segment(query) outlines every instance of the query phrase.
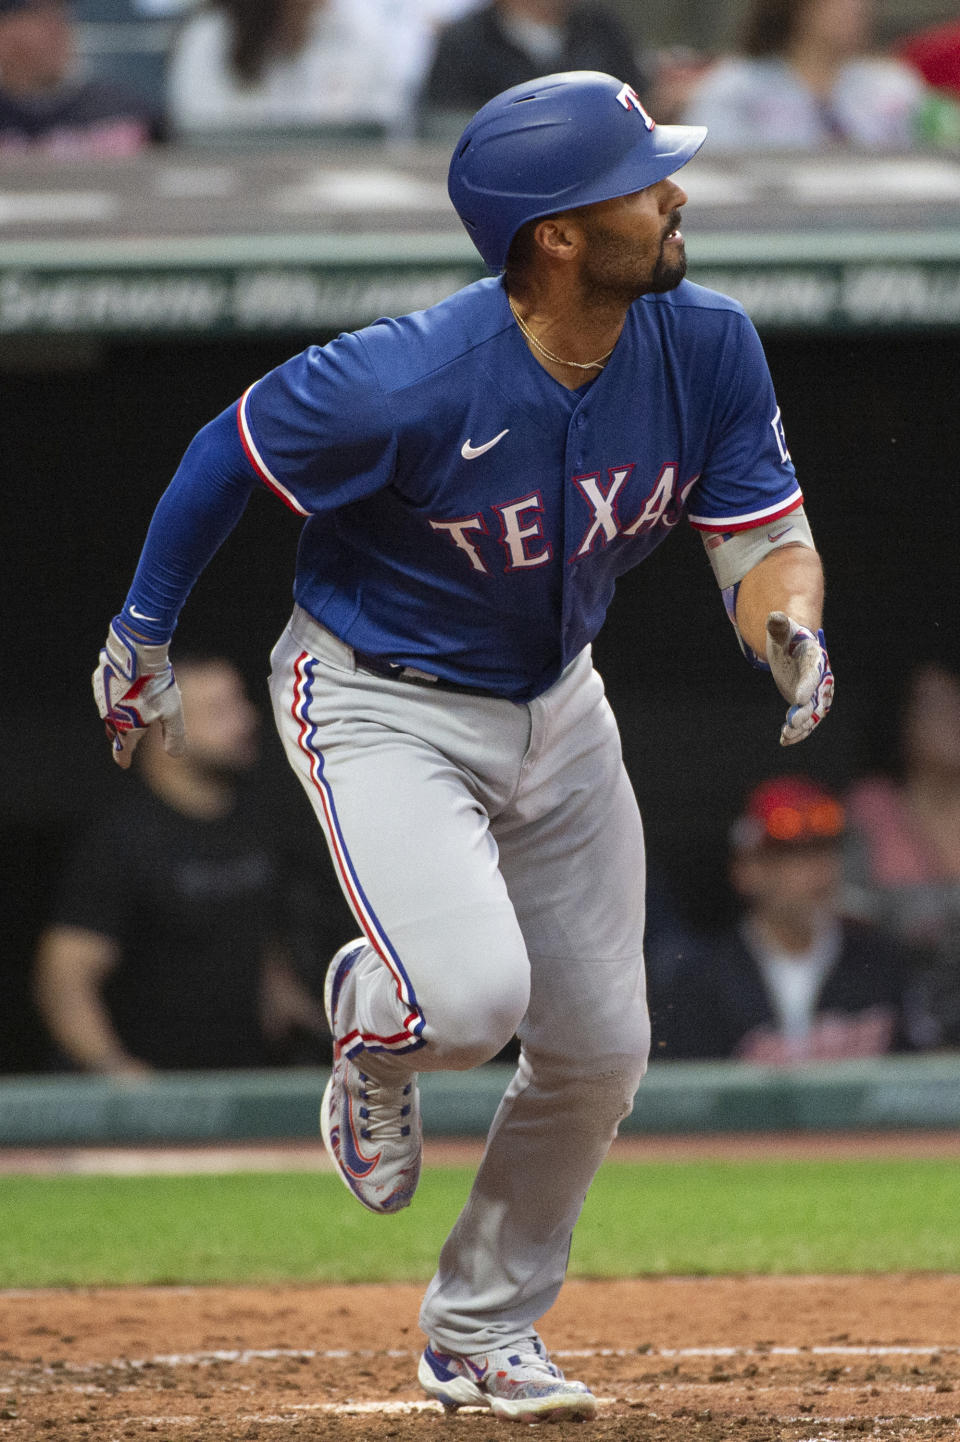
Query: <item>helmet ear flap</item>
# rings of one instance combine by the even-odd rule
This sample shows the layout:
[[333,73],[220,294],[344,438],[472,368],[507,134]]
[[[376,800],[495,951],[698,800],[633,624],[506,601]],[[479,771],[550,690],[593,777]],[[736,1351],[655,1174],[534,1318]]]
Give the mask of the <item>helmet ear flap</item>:
[[452,203],[484,260],[493,271],[504,267],[513,237],[527,221],[641,190],[672,174],[698,151],[707,133],[702,127],[658,127],[629,88],[615,77],[594,71],[570,71],[542,77],[504,91],[481,108],[469,122],[455,147],[449,168],[448,189]]

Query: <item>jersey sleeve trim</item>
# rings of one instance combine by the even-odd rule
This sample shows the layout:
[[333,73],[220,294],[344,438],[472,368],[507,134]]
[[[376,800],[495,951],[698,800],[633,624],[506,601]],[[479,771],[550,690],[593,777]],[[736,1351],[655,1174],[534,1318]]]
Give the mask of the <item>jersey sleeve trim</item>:
[[798,486],[790,496],[770,506],[750,512],[728,517],[705,517],[690,515],[689,522],[695,529],[708,532],[727,533],[748,529],[774,521],[790,513],[803,504],[803,496]]
[[237,406],[237,420],[240,437],[243,448],[250,462],[264,484],[298,515],[306,517],[311,514],[273,474],[263,459],[252,436],[247,415],[247,401],[253,388],[252,384],[243,394]]

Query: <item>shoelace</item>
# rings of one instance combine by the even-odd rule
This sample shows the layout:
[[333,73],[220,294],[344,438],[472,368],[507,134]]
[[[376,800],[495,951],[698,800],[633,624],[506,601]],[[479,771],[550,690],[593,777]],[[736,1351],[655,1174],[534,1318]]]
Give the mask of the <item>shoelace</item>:
[[550,1359],[543,1343],[537,1334],[533,1334],[502,1350],[514,1361],[514,1365],[554,1379],[563,1379],[563,1373]]
[[[361,1122],[360,1137],[364,1140],[376,1143],[395,1139],[398,1134],[402,1137],[409,1136],[411,1129],[409,1123],[404,1124],[403,1119],[410,1115],[411,1104],[402,1100],[410,1096],[412,1089],[412,1080],[400,1089],[379,1083],[367,1074],[359,1073],[361,1085],[359,1094],[362,1103],[358,1109]],[[397,1103],[398,1090],[400,1098],[399,1109]]]

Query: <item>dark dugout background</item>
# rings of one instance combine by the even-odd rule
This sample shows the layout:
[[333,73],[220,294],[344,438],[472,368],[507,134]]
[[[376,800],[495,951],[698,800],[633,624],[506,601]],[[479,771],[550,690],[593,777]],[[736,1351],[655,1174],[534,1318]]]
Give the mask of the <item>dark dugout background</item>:
[[[777,741],[783,707],[769,680],[741,659],[698,537],[684,526],[646,563],[624,579],[595,654],[621,725],[626,760],[644,812],[650,855],[665,874],[689,923],[714,926],[730,912],[725,885],[725,831],[747,787],[776,771],[806,771],[840,788],[867,769],[893,761],[902,685],[918,656],[959,664],[957,554],[960,536],[960,341],[953,335],[764,336],[790,445],[828,575],[827,638],[837,677],[837,700],[828,725],[801,747],[782,751]],[[119,344],[0,358],[3,425],[3,691],[0,707],[3,920],[0,932],[0,1071],[34,1070],[41,1038],[29,1002],[29,963],[63,853],[93,802],[124,782],[110,760],[90,695],[89,677],[109,619],[123,600],[153,507],[192,434],[257,376],[306,344],[302,336],[285,341]],[[239,665],[264,716],[264,756],[258,801],[284,851],[318,967],[353,927],[331,881],[310,811],[273,737],[265,684],[269,651],[289,612],[298,521],[264,492],[203,576],[182,616],[176,642],[179,648],[226,655]]]

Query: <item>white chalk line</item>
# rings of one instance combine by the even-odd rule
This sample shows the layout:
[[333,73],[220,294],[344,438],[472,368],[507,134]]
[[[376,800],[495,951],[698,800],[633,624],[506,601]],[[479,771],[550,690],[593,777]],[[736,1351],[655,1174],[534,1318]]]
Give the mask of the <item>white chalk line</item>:
[[[929,1343],[905,1345],[864,1345],[828,1344],[809,1347],[644,1347],[642,1352],[635,1347],[551,1347],[551,1355],[569,1360],[596,1357],[927,1357],[934,1354],[956,1355],[960,1353],[960,1344]],[[207,1353],[169,1353],[126,1364],[133,1367],[162,1366],[178,1367],[203,1366],[222,1361],[245,1363],[284,1357],[303,1357],[310,1361],[334,1361],[367,1360],[371,1357],[390,1357],[400,1361],[407,1357],[419,1357],[419,1348],[414,1351],[392,1347],[379,1351],[371,1347],[350,1348],[333,1347],[325,1351],[315,1351],[302,1347],[266,1347]]]
[[[772,1345],[768,1347],[705,1346],[652,1348],[585,1348],[551,1349],[553,1357],[567,1361],[609,1358],[642,1360],[725,1359],[846,1357],[859,1358],[957,1356],[960,1352],[960,1344],[828,1344],[805,1346]],[[100,1371],[104,1368],[139,1371],[153,1367],[210,1367],[223,1364],[245,1366],[254,1362],[290,1359],[309,1361],[366,1361],[379,1358],[404,1361],[419,1357],[421,1349],[320,1349],[270,1348],[220,1349],[208,1351],[157,1354],[142,1358],[116,1358],[103,1363],[62,1361],[55,1367],[47,1366],[42,1369],[45,1373],[82,1375]]]
[[[360,1402],[295,1404],[289,1406],[288,1411],[340,1416],[386,1414],[399,1415],[425,1413],[442,1413],[444,1409],[439,1401],[433,1400],[404,1401],[400,1400],[375,1400]],[[489,1409],[477,1406],[463,1406],[458,1409],[458,1415],[490,1415]],[[290,1416],[279,1416],[268,1418],[252,1415],[239,1418],[243,1422],[259,1422],[265,1420],[290,1421]],[[611,1406],[619,1400],[614,1397],[596,1397],[600,1406]]]
[[[621,1358],[661,1358],[671,1360],[687,1358],[729,1358],[829,1356],[870,1357],[901,1356],[960,1355],[960,1344],[863,1345],[824,1344],[806,1347],[773,1345],[769,1347],[703,1346],[676,1348],[591,1348],[551,1349],[551,1354],[559,1359],[578,1360],[608,1357]],[[296,1349],[271,1348],[224,1350],[205,1352],[159,1354],[148,1359],[117,1360],[110,1366],[140,1368],[154,1366],[206,1366],[222,1363],[248,1364],[253,1361],[293,1358],[334,1361],[367,1360],[378,1357],[401,1360],[418,1357],[421,1349]]]

